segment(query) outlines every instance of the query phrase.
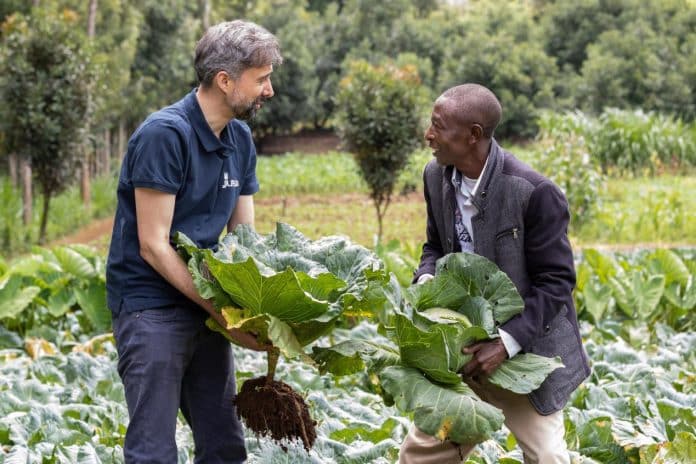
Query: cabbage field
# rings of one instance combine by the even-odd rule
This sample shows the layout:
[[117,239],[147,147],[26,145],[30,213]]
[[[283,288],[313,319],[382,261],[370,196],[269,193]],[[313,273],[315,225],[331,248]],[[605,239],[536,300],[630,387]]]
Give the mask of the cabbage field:
[[[620,463],[696,463],[696,355],[694,257],[690,250],[659,250],[620,255],[587,250],[577,259],[578,287],[575,295],[581,319],[581,330],[593,368],[592,376],[577,390],[565,410],[566,438],[575,462]],[[104,261],[100,253],[85,246],[67,246],[50,249],[35,249],[33,253],[4,266],[0,280],[0,437],[0,463],[122,463],[121,447],[127,424],[127,413],[121,384],[116,371],[116,354],[103,309]],[[309,453],[300,442],[279,444],[249,434],[247,444],[251,463],[393,463],[412,418],[384,402],[374,378],[365,371],[334,378],[305,362],[280,359],[275,376],[303,395],[317,424],[317,440]],[[511,435],[504,428],[478,446],[469,463],[522,463],[521,453]],[[386,345],[389,341],[372,321],[356,319],[353,324],[344,324],[317,342],[322,346],[358,339]],[[238,382],[266,373],[266,355],[235,348]],[[393,245],[379,254],[396,281],[409,267],[409,255]],[[192,462],[193,446],[190,431],[182,420],[178,432],[180,463]]]

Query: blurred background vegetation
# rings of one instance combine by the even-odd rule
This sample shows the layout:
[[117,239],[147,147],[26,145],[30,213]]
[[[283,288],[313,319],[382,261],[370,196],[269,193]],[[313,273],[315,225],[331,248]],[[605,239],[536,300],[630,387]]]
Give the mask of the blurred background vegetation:
[[[317,131],[350,133],[340,124],[350,102],[377,102],[364,88],[340,89],[355,63],[368,63],[364,69],[415,69],[423,97],[417,109],[422,126],[427,120],[432,102],[445,88],[464,82],[479,82],[491,88],[501,99],[505,116],[496,136],[519,145],[518,154],[560,184],[572,202],[574,230],[594,230],[592,236],[604,236],[619,226],[597,225],[603,198],[612,193],[606,189],[605,178],[692,174],[696,156],[696,4],[688,0],[529,0],[525,1],[359,0],[30,0],[0,1],[0,97],[0,250],[7,255],[16,254],[30,244],[48,242],[96,218],[113,213],[113,188],[128,136],[147,114],[175,101],[196,85],[191,61],[195,43],[209,24],[242,17],[262,24],[279,37],[286,62],[273,73],[276,94],[252,125],[260,153],[272,137]],[[265,193],[283,190],[282,195],[312,193],[312,183],[330,183],[316,174],[332,162],[325,158],[312,164],[307,175],[261,177]],[[406,170],[412,177],[395,185],[405,193],[420,189],[420,172],[427,156],[410,155]],[[400,130],[395,102],[371,115],[391,132]],[[374,195],[355,172],[355,162],[347,157],[339,163],[348,182],[361,184],[360,191]],[[649,199],[682,208],[688,191]],[[674,229],[659,222],[679,242],[685,239],[685,228]],[[687,227],[694,222],[692,213],[675,218]],[[51,197],[61,213],[48,216]],[[292,207],[284,200],[272,204],[286,212]],[[278,160],[266,164],[293,165],[298,160]],[[388,87],[391,76],[382,75],[376,81]],[[333,181],[331,190],[351,189]],[[333,168],[327,176],[342,176]],[[664,188],[680,184],[662,182]],[[259,169],[273,170],[262,162]],[[613,215],[627,211],[623,205]]]

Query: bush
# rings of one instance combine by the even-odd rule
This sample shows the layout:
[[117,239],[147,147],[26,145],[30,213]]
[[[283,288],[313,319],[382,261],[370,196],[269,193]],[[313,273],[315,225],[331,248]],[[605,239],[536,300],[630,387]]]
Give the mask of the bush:
[[378,239],[382,234],[382,220],[401,170],[405,167],[412,152],[421,142],[422,111],[425,106],[423,89],[415,67],[407,66],[399,68],[391,64],[374,66],[364,61],[356,61],[349,65],[349,71],[342,81],[337,101],[339,112],[338,127],[342,138],[355,158],[362,176],[368,185],[378,218]]
[[439,75],[438,84],[441,90],[468,82],[481,84],[492,90],[501,102],[503,109],[503,119],[496,131],[498,138],[515,137],[529,137],[536,134],[535,124],[537,111],[543,108],[551,109],[561,104],[554,86],[557,82],[558,70],[554,59],[545,53],[539,27],[535,25],[531,9],[520,4],[511,2],[493,5],[476,2],[458,19],[460,28],[459,33],[443,39],[449,42]]
[[541,150],[536,160],[538,169],[562,189],[568,200],[571,217],[570,228],[575,231],[583,224],[589,221],[601,207],[600,194],[604,189],[604,179],[599,165],[596,160],[591,157],[583,137],[576,134],[571,134],[563,139],[547,138],[540,141]]

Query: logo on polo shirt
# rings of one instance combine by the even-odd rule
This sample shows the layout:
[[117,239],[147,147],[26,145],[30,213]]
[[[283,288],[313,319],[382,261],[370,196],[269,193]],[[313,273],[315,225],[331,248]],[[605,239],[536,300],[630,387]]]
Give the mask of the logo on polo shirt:
[[239,181],[235,179],[230,179],[228,174],[226,171],[223,175],[223,183],[221,187],[222,189],[229,188],[234,188],[239,187]]

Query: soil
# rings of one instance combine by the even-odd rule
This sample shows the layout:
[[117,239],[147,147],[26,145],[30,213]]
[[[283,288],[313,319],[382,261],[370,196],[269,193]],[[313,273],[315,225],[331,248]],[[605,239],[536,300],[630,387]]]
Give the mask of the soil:
[[340,145],[340,139],[336,134],[330,131],[311,131],[307,130],[291,135],[285,135],[267,136],[257,142],[257,149],[260,155],[268,155],[281,154],[295,151],[316,154],[324,153],[338,149]]
[[67,235],[50,243],[49,246],[65,245],[70,244],[89,244],[110,235],[113,228],[114,218],[112,217],[105,218],[96,220],[87,225],[73,234]]
[[279,381],[272,381],[270,385],[266,385],[266,375],[245,381],[241,389],[234,401],[237,408],[238,416],[243,419],[247,427],[260,436],[269,436],[278,443],[285,439],[292,440],[298,439],[302,441],[305,449],[309,452],[316,439],[315,421],[311,418],[307,405],[302,397],[288,385]]

